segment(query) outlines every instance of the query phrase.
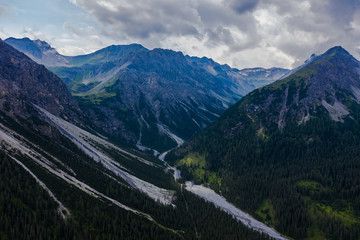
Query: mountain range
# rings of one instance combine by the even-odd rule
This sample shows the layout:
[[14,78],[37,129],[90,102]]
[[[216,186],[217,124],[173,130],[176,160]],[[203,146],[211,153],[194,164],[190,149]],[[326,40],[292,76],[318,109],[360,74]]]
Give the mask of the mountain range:
[[238,70],[225,65],[221,65],[210,59],[185,56],[180,52],[162,49],[149,50],[138,44],[124,45],[113,45],[90,54],[72,57],[62,56],[45,42],[38,40],[8,38],[4,41],[23,52],[35,61],[46,66],[61,78],[98,130],[109,137],[132,146],[136,145],[141,150],[155,150],[155,153],[162,152],[181,144],[221,115],[228,107],[252,90],[281,78],[289,70],[277,68],[267,69],[259,68]]
[[269,237],[246,227],[226,213],[183,189],[174,181],[171,171],[157,158],[123,146],[98,133],[86,113],[72,96],[61,79],[0,39],[0,79],[1,83],[0,112],[0,239],[172,239],[221,238],[225,236],[229,239],[245,238],[250,239],[269,239]]
[[138,44],[110,46],[90,54],[79,56],[63,56],[44,41],[10,38],[5,41],[0,40],[0,223],[0,239],[271,239],[359,239],[360,233],[360,136],[360,62],[338,45],[319,55],[313,55],[301,66],[292,70],[276,68],[267,69],[257,68],[239,70],[219,64],[208,58],[191,57],[171,50],[159,49],[149,50]]
[[206,184],[222,194],[232,202],[282,233],[295,239],[359,239],[360,210],[359,197],[360,152],[359,147],[360,91],[360,62],[341,47],[337,46],[318,56],[313,56],[312,60],[289,76],[253,91],[227,110],[221,117],[185,144],[167,155],[167,160],[177,166],[186,180],[193,180],[197,183]]

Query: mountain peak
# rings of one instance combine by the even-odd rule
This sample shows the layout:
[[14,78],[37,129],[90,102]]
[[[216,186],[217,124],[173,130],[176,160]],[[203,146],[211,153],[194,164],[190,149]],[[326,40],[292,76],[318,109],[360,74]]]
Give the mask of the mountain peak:
[[339,62],[339,60],[343,61],[347,61],[351,62],[353,61],[358,62],[358,60],[353,57],[349,52],[342,47],[340,46],[336,46],[327,50],[324,54],[320,55],[318,59],[325,60],[330,60],[334,58],[334,57],[338,59]]
[[324,55],[334,54],[337,53],[350,55],[350,53],[345,50],[342,46],[335,46],[331,48],[326,51]]
[[19,51],[24,53],[37,63],[42,64],[48,66],[53,66],[66,65],[68,61],[67,57],[60,55],[55,49],[51,47],[51,45],[44,41],[38,39],[36,40],[32,40],[27,37],[20,39],[10,37],[5,40],[5,42],[13,47]]
[[101,51],[122,51],[130,49],[135,50],[148,50],[140,44],[133,43],[135,44],[123,45],[111,45],[102,49],[98,50]]
[[33,41],[41,50],[55,50],[55,49],[51,47],[51,45],[46,42],[39,39],[37,39]]
[[5,41],[33,41],[31,39],[27,37],[22,38],[18,38],[10,37],[4,40]]
[[242,104],[246,111],[252,111],[252,109],[263,112],[264,116],[261,121],[261,126],[271,127],[274,123],[281,130],[290,123],[294,123],[303,124],[313,117],[319,116],[320,113],[327,113],[330,118],[337,122],[344,122],[345,118],[352,117],[352,112],[349,106],[354,102],[360,102],[360,74],[359,76],[360,63],[344,49],[339,46],[330,49],[323,54],[318,56],[298,70],[289,76],[253,92],[249,96],[244,98],[248,104]]

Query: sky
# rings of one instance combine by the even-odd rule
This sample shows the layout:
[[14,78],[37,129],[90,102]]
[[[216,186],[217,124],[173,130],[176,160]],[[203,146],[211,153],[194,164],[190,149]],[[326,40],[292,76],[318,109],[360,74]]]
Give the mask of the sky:
[[274,67],[293,68],[303,63],[312,53],[319,54],[334,46],[341,45],[355,57],[360,60],[360,0],[207,0],[30,0],[0,0],[0,38],[15,37],[27,37],[46,41],[64,55],[79,55],[93,52],[109,45],[138,43],[150,49],[157,48],[164,48],[180,51],[190,56],[209,57],[220,63],[241,69],[248,67]]

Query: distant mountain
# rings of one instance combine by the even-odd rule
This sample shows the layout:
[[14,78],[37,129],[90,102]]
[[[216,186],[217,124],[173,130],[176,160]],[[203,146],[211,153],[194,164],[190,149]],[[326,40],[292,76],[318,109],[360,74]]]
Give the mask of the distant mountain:
[[268,237],[249,229],[225,213],[182,189],[173,179],[170,173],[166,172],[162,162],[155,158],[123,147],[114,143],[94,130],[91,121],[85,121],[84,114],[61,80],[43,66],[39,65],[22,53],[0,40],[0,210],[0,239],[166,239],[195,239],[199,236],[209,239],[215,236],[219,238],[226,235],[230,239],[244,238],[251,239],[269,239]]
[[277,68],[263,69],[265,68],[246,68],[241,70],[231,67],[227,65],[221,65],[215,62],[211,59],[204,57],[202,58],[185,56],[192,65],[198,66],[209,72],[219,78],[227,79],[236,84],[238,94],[244,96],[256,88],[261,87],[268,84],[281,78],[289,72],[291,72],[287,69]]
[[24,53],[37,63],[48,66],[56,66],[61,65],[59,66],[67,65],[69,61],[68,57],[63,56],[59,53],[47,43],[45,41],[37,40],[30,40],[29,38],[17,39],[12,37],[5,40],[6,43],[12,46],[18,50]]
[[66,65],[70,67],[73,66],[82,66],[86,64],[94,65],[103,64],[110,62],[116,62],[121,60],[121,58],[133,52],[144,51],[148,51],[148,50],[139,44],[131,44],[129,45],[112,45],[90,54],[71,57],[66,57],[70,60],[69,61]]
[[91,54],[86,55],[72,56],[64,56],[60,54],[46,42],[38,39],[36,40],[31,40],[28,38],[17,39],[17,38],[10,37],[3,41],[24,53],[37,63],[44,65],[48,67],[63,66],[80,66],[85,64],[89,64],[103,62],[108,62],[115,61],[127,54],[133,51],[140,50],[147,50],[139,44],[134,44],[123,46],[115,46],[113,45]]
[[[72,57],[65,57],[68,61],[61,67],[55,67],[47,66],[63,80],[97,127],[110,137],[122,140],[143,150],[152,149],[162,152],[178,145],[206,126],[249,91],[272,82],[288,72],[286,69],[260,69],[262,68],[238,70],[225,65],[221,65],[208,58],[200,58],[185,56],[180,52],[161,49],[149,50],[137,44],[127,45],[110,46],[88,55]],[[24,45],[28,44],[28,40],[24,40]],[[27,53],[25,48],[20,49]]]
[[168,155],[167,160],[177,165],[183,177],[196,182],[208,184],[241,208],[250,212],[266,223],[274,227],[282,233],[296,239],[320,238],[335,239],[359,239],[360,207],[359,187],[360,179],[360,63],[341,47],[333,47],[323,54],[314,58],[310,62],[288,77],[253,91],[227,110],[221,117],[190,141]]

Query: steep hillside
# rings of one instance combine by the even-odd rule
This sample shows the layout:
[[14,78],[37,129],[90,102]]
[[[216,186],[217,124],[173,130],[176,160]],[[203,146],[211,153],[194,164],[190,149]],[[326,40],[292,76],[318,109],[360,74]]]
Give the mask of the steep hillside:
[[90,128],[84,121],[76,102],[58,77],[13,48],[0,40],[0,79],[1,83],[0,126],[0,239],[194,239],[200,236],[206,239],[213,238],[221,239],[224,235],[228,239],[246,238],[251,239],[268,239],[268,237],[246,227],[221,210],[187,192],[175,183],[170,172],[166,174],[164,164],[157,159],[116,145],[103,136],[94,131],[90,132],[77,126],[85,125],[86,129]]
[[54,74],[49,71],[43,66],[39,65],[30,59],[25,55],[2,41],[0,41],[0,106],[6,111],[8,115],[14,116],[18,115],[25,116],[32,116],[34,112],[31,105],[35,104],[65,119],[70,119],[74,122],[78,122],[81,117],[79,106],[67,89],[64,83]]
[[255,215],[261,220],[283,233],[296,239],[358,239],[360,218],[360,177],[360,136],[360,63],[341,47],[334,47],[286,78],[252,92],[226,111],[220,118],[180,148],[168,155],[167,160],[177,165],[183,177],[199,183],[205,183],[223,194],[233,203]]
[[[130,45],[111,46],[88,55],[73,57],[65,57],[69,61],[62,67],[52,67],[48,65],[66,84],[95,125],[106,135],[115,139],[124,141],[143,150],[154,150],[161,152],[165,151],[180,144],[191,136],[205,127],[244,95],[255,88],[271,82],[279,78],[289,71],[284,69],[249,69],[241,70],[233,69],[226,65],[221,65],[209,59],[184,56],[182,53],[169,50],[159,49],[149,50],[137,44]],[[18,50],[26,52],[26,47]]]

